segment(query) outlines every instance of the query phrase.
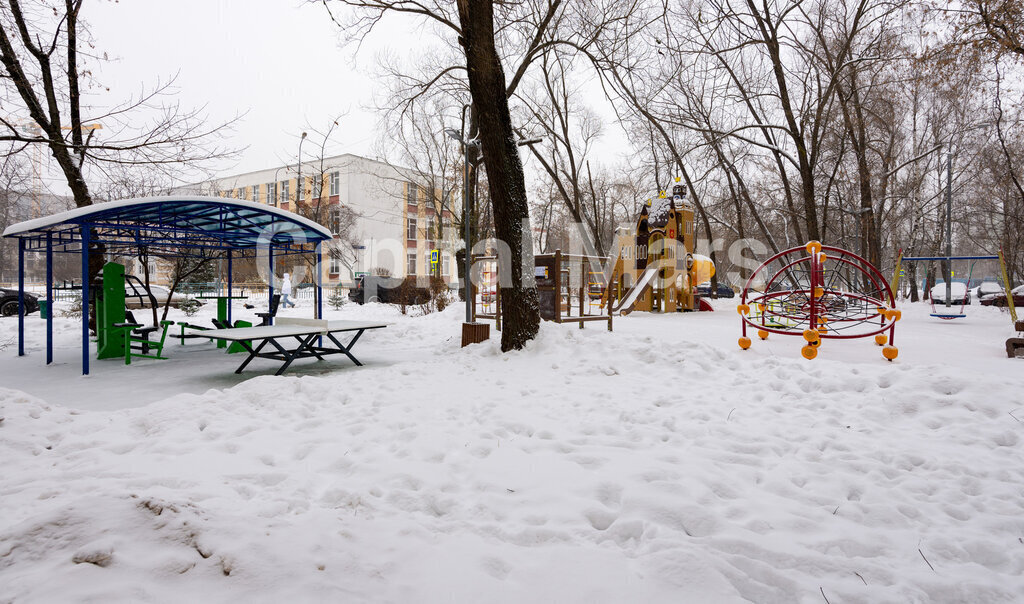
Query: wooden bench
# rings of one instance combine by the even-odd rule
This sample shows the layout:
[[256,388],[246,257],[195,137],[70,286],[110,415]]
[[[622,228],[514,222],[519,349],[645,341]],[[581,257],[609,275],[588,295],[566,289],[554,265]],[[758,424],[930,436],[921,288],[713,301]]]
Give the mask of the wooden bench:
[[1024,333],[1024,321],[1017,321],[1015,324],[1015,328],[1018,333],[1018,337],[1010,338],[1006,340],[1006,350],[1008,358],[1013,358],[1018,356],[1017,351],[1019,349],[1024,349],[1024,337],[1020,337],[1022,331]]

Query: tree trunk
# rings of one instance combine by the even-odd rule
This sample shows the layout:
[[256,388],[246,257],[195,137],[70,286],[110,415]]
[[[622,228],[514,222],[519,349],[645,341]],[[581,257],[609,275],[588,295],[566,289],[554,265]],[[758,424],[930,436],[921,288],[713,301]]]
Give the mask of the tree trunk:
[[[529,237],[529,215],[524,173],[514,136],[506,93],[505,76],[495,47],[493,5],[492,0],[458,0],[458,9],[462,33],[461,43],[465,50],[470,90],[479,126],[479,139],[486,169],[497,238],[508,246],[510,253],[511,283],[501,285],[503,329],[501,347],[503,351],[520,349],[538,333],[540,320],[537,293],[533,272],[533,252]],[[524,228],[528,231],[524,240]]]

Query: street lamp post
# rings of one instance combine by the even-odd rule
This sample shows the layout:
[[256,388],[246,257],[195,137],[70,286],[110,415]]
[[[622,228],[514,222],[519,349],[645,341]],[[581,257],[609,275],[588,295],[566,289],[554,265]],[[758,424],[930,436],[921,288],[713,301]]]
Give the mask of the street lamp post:
[[296,194],[296,209],[297,211],[298,204],[302,202],[304,198],[304,185],[302,181],[302,174],[301,163],[302,165],[301,152],[302,144],[307,136],[307,132],[303,131],[301,135],[298,151],[297,181]]
[[[444,130],[445,134],[462,145],[464,153],[463,212],[465,246],[464,269],[465,277],[464,281],[465,299],[466,324],[472,324],[473,304],[471,282],[471,252],[472,248],[471,233],[472,216],[470,203],[469,170],[469,153],[471,146],[481,150],[481,146],[478,136],[466,141],[465,129],[466,123],[466,111],[470,108],[471,104],[465,104],[462,109],[462,120],[461,131],[449,128]],[[541,138],[516,141],[517,146],[528,146],[542,142]],[[468,343],[475,343],[483,340],[467,340],[467,333],[464,325],[463,340],[463,347]]]
[[280,198],[280,194],[279,188],[280,182],[278,176],[280,171],[283,169],[287,170],[289,166],[285,165],[280,167],[275,170],[274,181],[274,199],[268,199],[268,204],[275,206],[279,205]]
[[452,129],[446,129],[445,134],[461,143],[464,151],[464,164],[463,169],[464,173],[463,186],[463,214],[465,249],[464,262],[464,281],[465,301],[466,323],[470,323],[472,319],[472,293],[470,281],[471,265],[471,251],[472,247],[470,226],[472,221],[469,198],[469,151],[471,147],[480,145],[477,140],[465,141],[464,134]]

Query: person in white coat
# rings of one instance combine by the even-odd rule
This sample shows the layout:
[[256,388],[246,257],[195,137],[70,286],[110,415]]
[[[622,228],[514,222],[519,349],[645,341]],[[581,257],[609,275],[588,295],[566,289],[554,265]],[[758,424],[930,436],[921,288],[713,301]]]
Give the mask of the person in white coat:
[[286,308],[291,307],[295,307],[295,304],[289,298],[292,292],[292,285],[289,273],[284,273],[281,289],[281,307]]

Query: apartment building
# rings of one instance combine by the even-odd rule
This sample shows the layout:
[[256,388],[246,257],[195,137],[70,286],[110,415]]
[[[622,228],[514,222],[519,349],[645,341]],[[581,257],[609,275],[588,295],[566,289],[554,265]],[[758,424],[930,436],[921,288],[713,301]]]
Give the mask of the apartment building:
[[[335,235],[331,250],[325,250],[322,279],[325,285],[350,285],[356,277],[383,269],[397,277],[439,275],[451,282],[457,282],[454,259],[455,246],[462,243],[451,228],[452,214],[448,198],[458,199],[458,195],[436,189],[431,192],[422,185],[431,179],[417,176],[413,171],[352,154],[344,154],[301,164],[302,187],[298,185],[299,170],[296,165],[278,166],[258,171],[223,177],[178,188],[172,192],[228,197],[272,205],[314,219],[328,227]],[[436,264],[430,261],[434,250],[438,251]]]

